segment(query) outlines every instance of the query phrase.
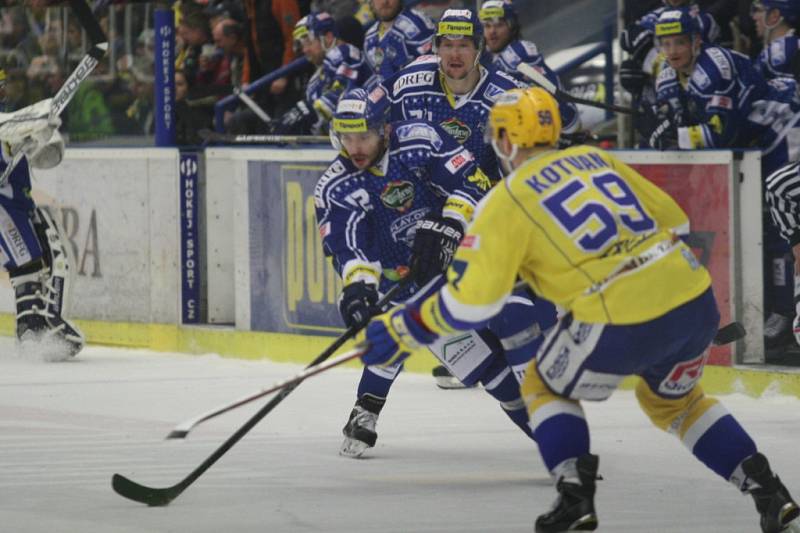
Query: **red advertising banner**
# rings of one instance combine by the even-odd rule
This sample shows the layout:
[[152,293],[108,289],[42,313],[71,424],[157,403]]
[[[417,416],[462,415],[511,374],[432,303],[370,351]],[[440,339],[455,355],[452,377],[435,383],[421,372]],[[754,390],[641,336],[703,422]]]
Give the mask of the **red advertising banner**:
[[[630,164],[639,172],[672,196],[688,215],[691,223],[691,233],[689,243],[700,261],[709,270],[721,317],[720,327],[730,323],[734,287],[731,277],[731,267],[732,257],[730,229],[732,216],[730,202],[731,195],[729,175],[730,167],[725,164]],[[732,365],[732,346],[712,346],[708,363],[727,366]]]

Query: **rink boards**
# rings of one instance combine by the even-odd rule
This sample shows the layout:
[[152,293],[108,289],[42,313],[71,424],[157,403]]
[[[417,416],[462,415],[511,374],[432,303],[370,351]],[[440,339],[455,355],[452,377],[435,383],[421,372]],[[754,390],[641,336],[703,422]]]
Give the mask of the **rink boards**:
[[[69,149],[64,163],[55,170],[37,172],[34,180],[35,198],[52,209],[63,225],[76,260],[72,314],[84,328],[91,342],[191,352],[214,352],[243,357],[267,356],[277,360],[308,361],[342,331],[335,303],[341,284],[322,252],[314,218],[313,187],[335,153],[328,148],[292,149],[237,148],[210,148],[192,155],[169,149]],[[762,330],[761,202],[759,153],[617,151],[617,155],[671,193],[689,214],[692,221],[691,246],[711,271],[724,323],[735,318],[745,324],[749,334],[743,343],[714,349],[710,360],[717,365],[763,361]],[[0,292],[0,312],[11,313],[14,304],[9,290]],[[410,361],[411,369],[425,370],[434,363],[428,356]],[[10,333],[14,327],[10,315],[3,315],[3,331]]]

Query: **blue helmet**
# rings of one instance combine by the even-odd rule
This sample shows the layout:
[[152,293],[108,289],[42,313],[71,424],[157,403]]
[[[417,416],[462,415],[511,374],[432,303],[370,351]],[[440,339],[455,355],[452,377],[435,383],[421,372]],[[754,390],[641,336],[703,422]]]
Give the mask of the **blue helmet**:
[[488,0],[483,3],[479,11],[479,18],[482,22],[487,21],[502,20],[506,20],[510,23],[518,23],[518,16],[512,2],[509,0]]
[[298,20],[293,31],[293,40],[300,40],[306,37],[317,39],[330,32],[337,36],[335,21],[332,16],[326,12],[313,13],[313,12]]
[[348,133],[363,133],[373,131],[383,135],[383,128],[387,121],[389,108],[387,99],[382,91],[376,90],[371,94],[362,88],[353,88],[344,92],[340,97],[333,115],[330,131],[332,144],[336,150],[341,150],[340,135]]
[[478,49],[481,50],[483,43],[483,26],[480,20],[474,11],[467,9],[447,9],[443,14],[438,23],[435,38],[435,43],[437,46],[442,38],[454,39],[467,38],[472,39]]
[[800,0],[756,0],[752,3],[754,7],[762,6],[767,11],[774,9],[778,10],[787,23],[793,24],[800,20]]
[[678,8],[671,10],[667,10],[661,13],[655,24],[655,34],[656,38],[674,35],[687,35],[700,34],[701,32],[699,25],[690,8]]

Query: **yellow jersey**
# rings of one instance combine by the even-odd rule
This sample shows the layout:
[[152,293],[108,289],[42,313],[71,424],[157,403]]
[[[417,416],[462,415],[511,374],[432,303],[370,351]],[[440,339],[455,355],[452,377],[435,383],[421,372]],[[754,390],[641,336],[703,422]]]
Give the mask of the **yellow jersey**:
[[710,285],[710,275],[679,237],[689,232],[687,215],[670,196],[611,154],[594,147],[580,146],[560,151],[546,152],[525,162],[498,185],[478,204],[473,220],[448,271],[448,284],[437,294],[422,303],[420,311],[424,323],[440,334],[470,327],[493,316],[503,305],[518,277],[527,282],[538,295],[572,312],[577,321],[619,325],[640,323],[656,318],[702,294]]

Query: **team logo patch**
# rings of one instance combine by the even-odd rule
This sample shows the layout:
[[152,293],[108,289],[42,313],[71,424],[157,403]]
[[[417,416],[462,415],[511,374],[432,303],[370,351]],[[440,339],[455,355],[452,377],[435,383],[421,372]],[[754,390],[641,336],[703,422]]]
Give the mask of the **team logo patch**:
[[733,109],[733,103],[731,98],[727,96],[719,95],[714,95],[710,100],[707,107],[713,107],[725,109]]
[[704,354],[691,360],[681,362],[675,365],[659,386],[659,393],[670,395],[682,395],[692,390],[692,389],[702,376],[703,369],[706,355]]
[[392,269],[383,269],[382,273],[385,278],[391,281],[395,282],[399,281],[407,275],[410,270],[408,266],[402,265]]
[[414,187],[412,183],[407,181],[390,181],[384,188],[380,196],[382,203],[389,208],[404,212],[410,208],[414,199]]
[[449,134],[457,141],[462,144],[469,138],[472,132],[470,128],[464,123],[454,117],[453,117],[440,124],[443,128]]

